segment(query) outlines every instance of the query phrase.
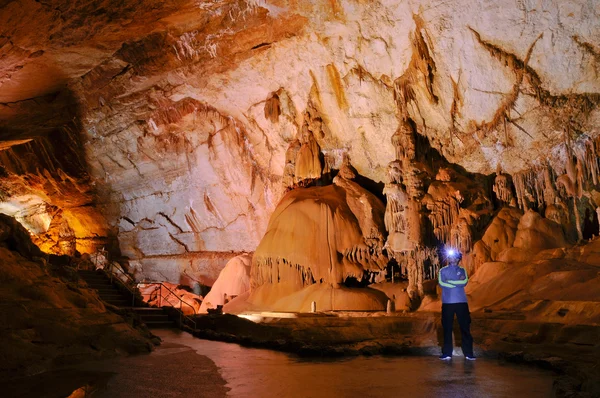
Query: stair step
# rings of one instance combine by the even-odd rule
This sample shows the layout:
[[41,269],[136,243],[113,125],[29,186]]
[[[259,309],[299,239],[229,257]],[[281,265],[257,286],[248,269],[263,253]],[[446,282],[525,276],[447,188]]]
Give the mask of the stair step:
[[88,285],[111,285],[111,283],[110,281],[106,279],[100,280],[92,280],[83,278]]
[[165,314],[163,315],[147,315],[141,316],[141,318],[144,323],[150,321],[170,321],[169,316]]
[[112,285],[108,279],[87,279],[83,278],[84,281],[89,285]]
[[128,297],[123,295],[119,293],[106,293],[102,294],[99,294],[100,298],[103,300],[127,300]]
[[114,287],[115,286],[109,285],[104,285],[100,286],[100,285],[93,286],[88,285],[89,288],[96,290],[119,290]]
[[148,328],[172,328],[176,326],[175,322],[171,321],[147,321],[149,322],[144,322]]
[[117,290],[112,286],[111,285],[95,286],[91,285],[93,286],[88,285],[88,287],[94,290],[98,290],[96,291],[103,290],[109,290],[113,289]]
[[85,283],[96,284],[111,284],[111,282],[109,279],[103,278],[104,279],[97,278],[99,279],[93,278],[95,279],[87,278],[82,278],[87,282]]
[[112,293],[121,294],[121,291],[118,289],[114,287],[104,287],[100,288],[95,288],[96,291],[101,294],[104,293]]
[[103,279],[101,280],[109,279],[106,275],[102,274],[91,274],[87,275],[83,274],[79,274],[79,275],[81,278],[93,280],[98,279]]
[[92,283],[97,282],[109,282],[110,284],[110,280],[107,278],[99,278],[93,277],[95,278],[82,278],[85,280]]
[[117,307],[124,307],[130,304],[131,304],[131,302],[127,300],[102,300],[105,301],[107,303]]
[[136,313],[141,316],[148,315],[160,314],[164,314],[164,310],[162,308],[150,307],[135,307],[131,309]]
[[99,294],[118,294],[123,295],[124,293],[117,289],[93,289]]
[[98,294],[106,294],[110,295],[113,294],[124,295],[122,292],[116,289],[102,289],[104,290],[95,289]]

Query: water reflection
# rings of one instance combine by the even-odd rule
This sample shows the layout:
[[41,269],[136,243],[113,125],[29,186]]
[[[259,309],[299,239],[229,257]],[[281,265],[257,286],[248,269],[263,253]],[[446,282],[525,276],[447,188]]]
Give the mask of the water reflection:
[[434,357],[355,357],[336,359],[304,359],[283,353],[266,350],[245,348],[238,345],[197,339],[189,334],[166,330],[157,332],[165,341],[185,345],[214,361],[230,389],[229,396],[234,397],[394,397],[399,396],[422,397],[515,397],[530,396],[541,397],[552,396],[552,374],[541,370],[511,365],[503,365],[495,361],[480,359],[476,362],[465,362],[462,357],[456,357],[452,362],[441,361]]

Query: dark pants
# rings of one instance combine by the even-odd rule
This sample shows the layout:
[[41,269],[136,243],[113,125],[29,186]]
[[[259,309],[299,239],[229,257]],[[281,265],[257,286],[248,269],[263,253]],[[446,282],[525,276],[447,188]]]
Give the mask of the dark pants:
[[453,304],[442,304],[442,324],[444,332],[444,343],[442,351],[442,354],[452,356],[453,348],[453,340],[452,340],[454,316],[456,314],[461,333],[461,344],[464,356],[468,356],[473,357],[473,339],[470,330],[471,319],[468,304],[466,303],[455,303]]

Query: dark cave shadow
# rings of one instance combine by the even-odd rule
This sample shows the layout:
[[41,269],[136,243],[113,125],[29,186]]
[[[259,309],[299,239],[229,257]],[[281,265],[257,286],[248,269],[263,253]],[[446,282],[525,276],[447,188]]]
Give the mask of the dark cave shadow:
[[[33,98],[11,103],[11,111],[8,115],[0,109],[0,146],[4,145],[8,148],[0,151],[0,199],[23,193],[40,194],[47,197],[46,204],[50,206],[49,211],[57,212],[64,208],[72,208],[96,205],[96,194],[90,175],[90,167],[86,158],[84,143],[85,138],[82,120],[82,107],[77,96],[69,86],[63,86],[58,91]],[[97,237],[97,246],[105,246],[111,256],[120,256],[120,251],[115,231],[110,231],[108,237]]]

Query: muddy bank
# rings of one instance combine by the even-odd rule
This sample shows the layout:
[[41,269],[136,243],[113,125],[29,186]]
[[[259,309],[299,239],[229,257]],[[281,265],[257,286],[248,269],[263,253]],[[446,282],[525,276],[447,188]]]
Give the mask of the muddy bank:
[[28,233],[15,219],[0,214],[0,382],[9,381],[19,377],[38,374],[62,367],[87,361],[124,355],[150,352],[154,346],[153,335],[130,314],[104,303],[95,291],[89,288],[79,277],[76,269],[62,263],[63,259],[68,262],[73,258],[44,255],[32,242]]
[[[236,343],[250,347],[258,347],[294,353],[301,356],[314,357],[326,357],[368,355],[438,355],[441,347],[442,331],[439,313],[396,314],[388,317],[380,313],[360,313],[305,315],[299,314],[294,318],[281,318],[274,314],[253,315],[254,322],[232,315],[196,317],[197,330],[192,332],[196,337]],[[598,375],[600,351],[600,327],[526,321],[520,313],[491,313],[479,312],[472,314],[472,330],[475,340],[475,352],[477,356],[503,359],[511,362],[528,364],[552,370],[556,373],[555,389],[557,396],[600,396],[600,379]],[[455,343],[455,350],[461,345],[458,339]],[[454,336],[461,336],[457,329]]]
[[22,397],[51,398],[92,396],[96,398],[140,397],[152,395],[159,397],[187,397],[224,398],[228,390],[218,368],[212,360],[186,346],[170,342],[164,342],[150,354],[116,358],[100,361],[94,361],[59,369],[33,376],[18,378],[0,384],[0,389],[6,397]]

